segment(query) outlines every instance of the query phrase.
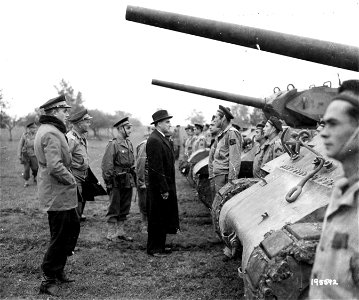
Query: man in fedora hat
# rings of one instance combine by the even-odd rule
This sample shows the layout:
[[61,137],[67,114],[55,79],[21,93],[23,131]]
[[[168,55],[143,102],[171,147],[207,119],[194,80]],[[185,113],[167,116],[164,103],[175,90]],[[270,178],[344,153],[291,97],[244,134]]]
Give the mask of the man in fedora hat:
[[216,127],[220,128],[221,131],[216,138],[216,147],[214,151],[212,164],[213,170],[213,177],[216,194],[226,183],[238,178],[241,162],[242,137],[239,131],[231,125],[231,120],[234,118],[229,108],[219,105],[219,108],[216,113],[214,120]]
[[21,137],[18,147],[18,156],[21,162],[24,166],[24,170],[23,177],[25,181],[24,187],[29,186],[30,170],[32,171],[33,179],[34,183],[38,182],[37,181],[38,164],[37,159],[35,155],[34,148],[34,142],[35,136],[37,129],[35,122],[30,121],[26,126],[26,131]]
[[79,194],[78,203],[78,212],[80,217],[80,221],[84,221],[87,219],[83,214],[86,203],[86,198],[83,192],[85,185],[85,181],[88,174],[89,164],[88,147],[88,143],[86,137],[90,127],[92,117],[88,113],[87,109],[81,109],[80,111],[71,115],[67,120],[72,124],[72,128],[67,134],[70,151],[72,158],[71,168],[77,182]]
[[148,162],[148,173],[149,181],[147,197],[148,227],[147,254],[158,257],[169,254],[172,250],[165,247],[166,237],[167,234],[175,234],[179,229],[179,221],[175,179],[174,154],[173,150],[166,136],[170,131],[171,124],[170,119],[172,118],[166,110],[159,110],[152,115],[153,121],[155,128],[147,141],[146,150]]
[[271,116],[265,124],[263,131],[263,138],[265,141],[262,145],[258,147],[257,151],[256,151],[253,163],[253,177],[258,178],[264,178],[268,173],[261,169],[264,164],[270,161],[283,154],[283,148],[280,141],[280,134],[283,130],[281,121],[275,116]]
[[115,241],[119,239],[130,241],[133,241],[132,237],[128,236],[124,228],[125,222],[130,211],[133,188],[135,186],[134,155],[133,146],[129,138],[132,131],[132,125],[129,121],[129,117],[125,117],[112,126],[117,129],[117,136],[108,143],[102,161],[102,173],[110,199],[110,204],[106,215],[107,219],[107,225],[108,229],[106,237],[108,240]]
[[71,107],[67,104],[65,94],[48,101],[39,108],[44,110],[45,114],[40,116],[39,120],[40,126],[36,134],[34,144],[35,154],[39,163],[38,180],[38,195],[48,215],[51,238],[49,246],[45,255],[41,266],[43,274],[43,280],[40,287],[40,293],[44,293],[52,295],[57,295],[57,282],[69,282],[73,281],[65,275],[64,269],[68,256],[72,255],[80,230],[79,218],[76,210],[77,206],[77,186],[75,178],[70,171],[71,163],[71,157],[66,135],[66,128],[65,123],[69,115],[68,110]]

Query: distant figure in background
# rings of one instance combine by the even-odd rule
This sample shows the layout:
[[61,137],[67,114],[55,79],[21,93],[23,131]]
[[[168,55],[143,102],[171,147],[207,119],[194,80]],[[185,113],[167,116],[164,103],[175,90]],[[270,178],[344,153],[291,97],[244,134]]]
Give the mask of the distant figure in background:
[[147,233],[147,208],[146,201],[147,197],[148,177],[148,164],[146,152],[146,148],[147,140],[150,134],[149,132],[144,135],[145,140],[142,141],[136,148],[136,157],[135,162],[137,183],[138,203],[141,216],[141,220],[142,224],[141,229],[142,233]]
[[24,186],[25,187],[29,186],[30,170],[32,171],[33,179],[34,183],[38,182],[37,181],[38,163],[34,150],[34,141],[37,128],[36,124],[33,122],[31,122],[26,125],[26,131],[21,137],[18,147],[18,156],[21,162],[24,166],[24,170],[23,177],[25,181]]
[[179,159],[180,151],[181,142],[180,137],[180,125],[177,125],[174,130],[173,133],[173,142],[174,150],[175,160],[177,160]]
[[69,115],[68,110],[70,107],[66,102],[66,96],[62,95],[56,98],[51,99],[39,108],[45,110],[45,115],[41,115],[39,121],[41,124],[36,134],[34,144],[35,154],[38,160],[39,165],[38,180],[38,196],[48,215],[51,238],[47,251],[43,259],[41,267],[43,274],[43,280],[40,287],[40,293],[44,293],[52,295],[57,295],[57,281],[64,283],[74,281],[66,276],[64,269],[68,256],[72,256],[80,231],[80,223],[77,211],[78,202],[77,197],[77,185],[76,180],[70,170],[71,164],[71,157],[66,135],[66,129],[65,122]]
[[67,134],[68,141],[70,152],[72,156],[71,169],[76,179],[79,193],[78,204],[78,213],[80,217],[80,221],[85,221],[86,217],[83,214],[87,199],[83,191],[85,187],[85,181],[88,174],[89,165],[88,146],[86,135],[89,130],[91,123],[92,118],[88,113],[86,109],[83,109],[78,112],[72,115],[67,120],[72,123],[73,127]]
[[193,141],[192,153],[197,151],[201,149],[205,149],[206,147],[206,139],[203,133],[203,125],[199,123],[195,123],[197,124],[194,124],[194,133],[196,138],[194,142]]
[[194,128],[192,125],[188,125],[185,129],[187,136],[186,140],[184,142],[184,161],[187,161],[188,159],[191,155],[193,151],[193,144],[195,140],[194,132]]
[[[349,80],[343,82],[339,88],[338,93],[329,104],[323,117],[325,126],[320,132],[326,151],[327,156],[336,160],[342,164],[344,176],[337,181],[332,191],[331,198],[325,216],[320,240],[316,250],[315,259],[312,270],[309,294],[309,299],[359,299],[359,80]],[[322,284],[329,279],[331,284]]]
[[280,134],[283,130],[281,121],[275,116],[271,116],[266,123],[263,129],[263,137],[265,141],[258,149],[255,155],[253,163],[253,177],[258,178],[262,178],[267,176],[267,172],[261,169],[264,164],[270,161],[283,154],[283,150],[280,139]]
[[106,238],[109,240],[114,241],[121,239],[129,241],[133,241],[133,237],[128,236],[124,228],[125,221],[130,210],[132,198],[133,188],[135,185],[135,176],[134,165],[135,163],[132,143],[130,142],[129,137],[132,131],[132,125],[129,121],[129,117],[125,117],[115,124],[113,125],[117,130],[117,137],[110,141],[107,146],[102,161],[102,175],[108,191],[110,199],[110,204],[106,215],[107,219],[107,224],[108,230]]
[[152,133],[147,141],[146,150],[148,162],[148,167],[149,183],[147,197],[148,227],[147,254],[158,257],[169,254],[172,250],[165,247],[166,237],[167,234],[176,234],[179,229],[179,220],[175,176],[174,157],[173,150],[166,136],[171,126],[170,119],[171,117],[166,110],[159,110],[152,115],[154,125],[156,129]]
[[215,187],[213,169],[213,164],[214,154],[216,149],[217,143],[216,138],[217,136],[220,132],[220,128],[216,127],[214,119],[215,119],[215,116],[213,116],[209,128],[211,135],[212,138],[210,144],[210,148],[208,164],[209,177],[208,179],[210,180],[211,188],[212,199],[214,199],[216,193],[215,191]]

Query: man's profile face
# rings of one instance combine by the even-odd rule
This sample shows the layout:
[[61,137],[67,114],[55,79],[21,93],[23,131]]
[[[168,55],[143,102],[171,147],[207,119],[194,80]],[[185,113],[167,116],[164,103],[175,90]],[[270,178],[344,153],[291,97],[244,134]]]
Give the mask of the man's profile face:
[[255,131],[255,133],[254,140],[258,142],[262,140],[264,137],[263,128],[259,127],[257,127]]
[[267,138],[272,134],[275,129],[275,127],[268,121],[267,121],[263,130],[263,134],[265,138]]
[[221,128],[222,120],[222,119],[224,116],[222,114],[217,111],[215,115],[214,122],[215,126],[219,128]]
[[29,127],[29,132],[32,134],[36,133],[37,129],[37,126],[35,125],[33,125]]
[[214,119],[213,121],[211,121],[209,128],[210,133],[212,134],[216,134],[218,132],[219,128],[216,127]]
[[170,132],[171,124],[170,119],[165,119],[167,120],[159,121],[157,125],[161,132],[165,134]]
[[201,130],[199,128],[195,127],[194,130],[194,134],[197,135],[201,134]]
[[193,136],[194,132],[194,131],[190,129],[186,129],[186,132],[187,136]]
[[[357,126],[351,117],[348,115],[347,110],[352,105],[347,102],[340,100],[335,100],[329,104],[325,113],[323,119],[325,123],[325,127],[321,130],[320,135],[323,139],[326,151],[327,156],[338,160],[342,161],[348,153],[343,153],[343,148],[354,132],[357,128]],[[349,151],[354,151],[358,152],[359,144],[356,140],[353,144]]]
[[53,115],[56,117],[64,123],[65,123],[69,116],[69,113],[67,108],[57,108],[57,110],[55,114]]
[[81,130],[83,134],[84,133],[88,132],[91,124],[92,123],[91,120],[87,119],[88,120],[83,120],[79,122],[78,121],[78,126],[80,130],[80,132]]

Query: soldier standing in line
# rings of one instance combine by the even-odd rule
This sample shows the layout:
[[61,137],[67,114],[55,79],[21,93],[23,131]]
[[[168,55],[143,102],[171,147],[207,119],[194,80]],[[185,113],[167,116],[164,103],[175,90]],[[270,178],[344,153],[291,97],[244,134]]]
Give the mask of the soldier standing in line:
[[180,151],[181,142],[180,139],[180,125],[177,125],[174,130],[173,133],[173,142],[174,148],[175,160],[177,160],[179,159]]
[[80,217],[80,221],[84,221],[87,219],[83,214],[86,203],[86,195],[82,193],[85,186],[85,181],[88,174],[89,164],[89,158],[87,148],[88,143],[86,137],[88,131],[91,124],[91,117],[85,108],[69,117],[68,121],[72,123],[73,127],[67,134],[68,141],[70,152],[72,156],[71,169],[76,179],[80,196],[78,200],[78,213]]
[[66,96],[62,95],[48,101],[39,108],[45,110],[45,115],[41,115],[39,120],[40,126],[35,137],[34,146],[35,154],[38,160],[39,165],[38,180],[38,196],[48,215],[51,238],[47,251],[43,259],[41,267],[43,274],[43,280],[40,287],[40,293],[44,293],[52,295],[57,295],[57,290],[56,281],[64,283],[73,281],[66,276],[64,270],[68,256],[71,256],[76,245],[80,229],[80,223],[76,208],[78,204],[77,195],[77,186],[75,178],[70,171],[71,163],[71,157],[66,136],[66,129],[65,122],[69,115],[67,109],[71,107],[66,103]]
[[258,178],[264,178],[268,173],[261,169],[264,164],[270,161],[283,154],[283,150],[280,139],[280,134],[282,131],[282,124],[280,120],[275,116],[271,116],[264,126],[263,132],[263,136],[266,140],[258,149],[255,155],[253,163],[253,177]]
[[197,123],[195,124],[194,125],[194,134],[196,138],[196,139],[193,143],[193,149],[192,153],[196,152],[198,150],[207,148],[206,147],[206,139],[204,135],[203,134],[203,125],[198,123]]
[[341,162],[345,175],[335,183],[325,217],[321,237],[316,252],[309,294],[309,299],[359,299],[359,80],[349,80],[343,82],[336,95],[327,108],[323,118],[325,125],[320,134],[323,139],[327,156]]
[[25,187],[29,186],[30,170],[32,171],[33,179],[34,183],[38,182],[37,181],[38,163],[34,150],[34,141],[37,128],[36,124],[33,122],[31,122],[26,125],[26,131],[21,137],[18,147],[18,156],[21,162],[24,166],[24,170],[23,177],[25,181],[24,186]]
[[215,187],[215,194],[227,183],[238,178],[241,162],[242,137],[239,131],[232,126],[231,121],[234,118],[229,109],[219,105],[214,121],[215,121],[216,127],[220,128],[221,132],[217,137],[217,143],[213,158],[213,172]]
[[126,116],[114,125],[117,130],[117,137],[110,141],[107,146],[102,161],[102,173],[110,199],[110,203],[106,217],[108,229],[106,239],[113,241],[120,239],[132,241],[132,237],[128,236],[124,229],[124,224],[130,210],[133,190],[135,183],[134,158],[133,146],[129,139],[128,139],[131,133],[132,125]]
[[257,148],[257,151],[255,152],[259,151],[259,148],[265,143],[266,139],[264,136],[264,130],[263,132],[265,125],[266,121],[262,121],[256,125],[255,134],[253,138],[253,143],[252,147]]
[[210,148],[208,164],[209,177],[207,178],[210,180],[211,188],[212,199],[214,199],[215,195],[215,186],[213,178],[214,178],[213,171],[213,162],[215,150],[216,150],[217,142],[216,138],[220,131],[220,129],[215,126],[215,116],[213,116],[211,122],[209,126],[209,130],[212,138],[210,144]]
[[195,140],[194,133],[194,128],[192,125],[188,125],[185,129],[187,136],[187,138],[184,143],[184,161],[187,161],[190,156],[193,152],[193,144]]
[[146,146],[148,137],[150,133],[146,133],[144,136],[145,138],[136,148],[136,164],[135,162],[136,170],[137,185],[138,201],[139,208],[141,215],[142,226],[141,230],[143,234],[147,232],[147,211],[146,200],[147,196],[148,178],[148,164],[146,152]]

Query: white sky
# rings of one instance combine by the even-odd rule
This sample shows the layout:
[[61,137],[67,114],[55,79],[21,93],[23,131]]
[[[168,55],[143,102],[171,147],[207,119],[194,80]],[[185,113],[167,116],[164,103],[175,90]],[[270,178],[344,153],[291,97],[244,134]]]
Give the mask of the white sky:
[[87,108],[98,109],[111,113],[117,110],[127,111],[147,125],[152,121],[151,116],[158,108],[166,109],[174,116],[172,124],[183,124],[193,109],[202,111],[208,121],[220,103],[233,104],[150,85],[153,78],[214,89],[261,98],[271,95],[274,87],[278,86],[284,91],[290,82],[300,90],[308,88],[311,84],[319,85],[328,80],[332,81],[333,87],[338,87],[337,73],[342,80],[359,78],[359,73],[303,61],[278,55],[174,32],[131,22],[125,20],[126,5],[133,5],[282,32],[350,45],[359,46],[359,4],[359,0],[273,1],[229,1],[193,0],[169,1],[71,0],[42,0],[0,0],[0,85],[5,99],[11,103],[10,114],[20,116],[26,115],[49,99],[57,95],[54,85],[58,85],[62,78],[69,82],[76,92],[81,91]]

